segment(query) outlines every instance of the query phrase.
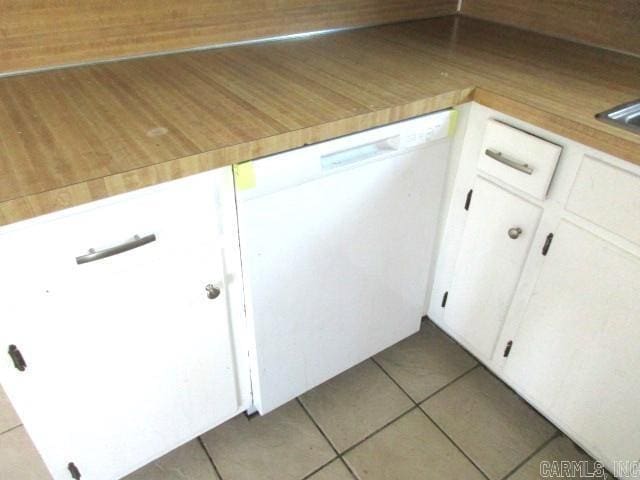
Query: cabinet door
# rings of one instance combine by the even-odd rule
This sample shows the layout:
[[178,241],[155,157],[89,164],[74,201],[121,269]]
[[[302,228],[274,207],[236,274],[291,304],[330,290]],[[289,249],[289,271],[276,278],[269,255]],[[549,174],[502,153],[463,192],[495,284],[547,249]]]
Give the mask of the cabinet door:
[[[444,319],[446,325],[454,335],[458,336],[471,351],[484,360],[490,359],[503,324],[541,214],[540,208],[479,177],[474,186],[460,249],[456,263],[453,279],[447,294]],[[518,238],[510,238],[509,229],[520,229],[511,233]]]
[[[230,321],[227,304],[239,300],[229,293],[231,288],[225,277],[240,279],[232,256],[222,256],[225,248],[234,253],[227,238],[236,228],[223,222],[223,210],[234,210],[231,172],[225,171],[179,182],[95,208],[91,206],[55,216],[0,235],[0,259],[6,279],[1,284],[4,299],[0,340],[3,349],[0,365],[0,379],[55,479],[70,479],[69,462],[78,467],[83,479],[112,480],[124,475],[220,423],[238,412],[239,402],[230,335]],[[99,250],[135,235],[156,234],[156,241],[127,252],[87,264],[76,264],[76,257],[93,247]],[[23,372],[13,367],[7,346],[16,345],[27,365]],[[222,291],[217,299],[209,299],[204,287],[211,282]]]
[[637,460],[640,453],[640,418],[637,411],[640,400],[640,384],[637,379],[640,368],[640,350],[637,345],[640,334],[640,260],[589,232],[564,220],[557,230],[541,271],[522,322],[513,341],[513,347],[505,365],[504,373],[510,383],[598,459],[603,459],[611,469],[613,460]]

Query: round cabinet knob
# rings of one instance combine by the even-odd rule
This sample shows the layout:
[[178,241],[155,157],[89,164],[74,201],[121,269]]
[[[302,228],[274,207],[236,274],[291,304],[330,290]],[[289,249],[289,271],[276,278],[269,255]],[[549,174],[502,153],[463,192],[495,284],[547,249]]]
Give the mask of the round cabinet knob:
[[207,293],[207,297],[210,299],[215,299],[219,296],[221,292],[219,288],[216,287],[212,284],[208,284],[205,288],[205,289]]
[[522,233],[522,229],[519,227],[513,227],[508,230],[508,236],[512,239],[517,239]]

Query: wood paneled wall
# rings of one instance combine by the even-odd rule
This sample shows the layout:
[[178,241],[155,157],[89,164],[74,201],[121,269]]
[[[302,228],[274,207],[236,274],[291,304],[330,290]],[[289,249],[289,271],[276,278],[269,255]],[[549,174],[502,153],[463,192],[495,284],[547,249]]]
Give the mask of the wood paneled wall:
[[0,73],[143,54],[324,29],[370,25],[446,15],[456,13],[457,0],[280,0],[266,1],[244,0],[0,0]]
[[474,17],[512,25],[518,27],[546,34],[640,55],[640,0],[466,0],[462,2],[462,13]]

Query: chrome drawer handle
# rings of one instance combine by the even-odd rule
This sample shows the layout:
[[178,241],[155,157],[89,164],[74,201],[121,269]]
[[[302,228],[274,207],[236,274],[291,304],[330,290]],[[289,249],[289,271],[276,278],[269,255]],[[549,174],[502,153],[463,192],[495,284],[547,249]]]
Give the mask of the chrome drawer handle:
[[88,263],[126,252],[153,242],[157,239],[155,234],[151,234],[143,237],[136,235],[131,239],[121,244],[98,251],[90,249],[88,253],[84,255],[76,257],[76,263],[79,265]]
[[507,158],[500,152],[494,151],[496,150],[486,149],[485,154],[491,158],[510,167],[515,169],[528,175],[531,175],[533,172],[533,168],[526,164],[515,161]]

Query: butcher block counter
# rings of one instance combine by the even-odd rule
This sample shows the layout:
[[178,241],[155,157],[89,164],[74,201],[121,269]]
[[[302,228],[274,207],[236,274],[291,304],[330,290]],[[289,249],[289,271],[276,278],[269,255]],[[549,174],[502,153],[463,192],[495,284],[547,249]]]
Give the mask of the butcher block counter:
[[121,61],[0,78],[0,225],[13,222],[229,164],[241,162],[467,102],[472,100],[634,163],[640,164],[640,136],[595,120],[595,114],[640,96],[640,58],[634,57],[469,18],[453,16],[292,39]]

